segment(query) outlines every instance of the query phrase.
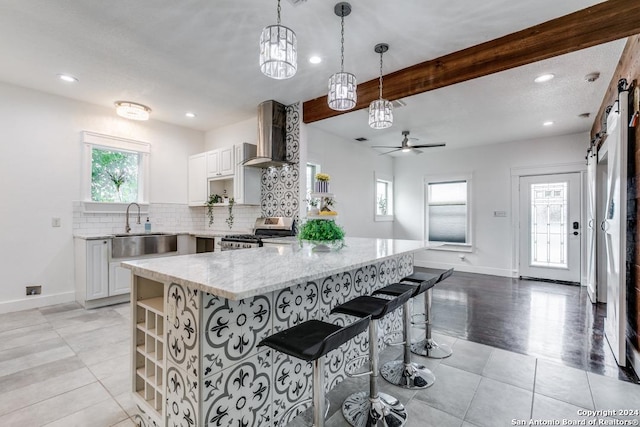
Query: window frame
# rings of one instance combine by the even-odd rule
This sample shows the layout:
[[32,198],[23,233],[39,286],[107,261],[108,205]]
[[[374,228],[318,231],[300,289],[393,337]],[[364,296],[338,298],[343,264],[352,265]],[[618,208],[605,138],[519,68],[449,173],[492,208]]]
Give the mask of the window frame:
[[130,202],[101,202],[93,201],[91,196],[92,162],[93,148],[100,149],[113,150],[125,152],[133,152],[139,154],[138,175],[138,196],[135,202],[141,205],[148,205],[149,201],[149,157],[151,149],[151,144],[144,142],[106,135],[87,131],[82,131],[83,154],[81,190],[81,199],[83,202],[85,212],[117,212],[124,211]]
[[[473,190],[473,174],[444,174],[442,175],[435,175],[425,176],[423,182],[423,196],[424,240],[436,246],[432,248],[438,250],[466,252],[473,252],[473,206],[472,202]],[[459,182],[464,180],[467,184],[466,199],[467,214],[466,219],[466,235],[467,239],[466,243],[444,242],[429,241],[429,184],[440,184],[452,182]]]
[[[394,181],[393,176],[381,173],[375,173],[374,171],[373,196],[374,222],[385,222],[394,221]],[[386,183],[388,192],[387,197],[390,202],[388,209],[388,213],[385,215],[378,215],[378,182],[382,182]]]

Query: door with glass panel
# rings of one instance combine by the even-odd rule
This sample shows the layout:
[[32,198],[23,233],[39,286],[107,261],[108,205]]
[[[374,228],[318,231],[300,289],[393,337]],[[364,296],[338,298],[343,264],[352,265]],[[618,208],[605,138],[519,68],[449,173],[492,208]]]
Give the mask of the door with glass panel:
[[580,189],[580,173],[568,173],[564,174],[526,176],[520,177],[520,221],[519,276],[526,277],[580,283],[581,267],[580,261],[582,225],[580,221],[581,214],[580,205],[581,194]]

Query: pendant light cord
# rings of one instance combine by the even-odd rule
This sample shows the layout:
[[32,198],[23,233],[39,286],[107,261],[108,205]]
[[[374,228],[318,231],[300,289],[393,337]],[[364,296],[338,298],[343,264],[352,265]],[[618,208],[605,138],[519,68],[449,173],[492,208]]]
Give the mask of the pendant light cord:
[[380,66],[379,85],[379,99],[382,100],[383,96],[383,53],[381,50],[380,55]]
[[341,72],[344,72],[344,17],[345,13],[344,9],[344,5],[340,8],[342,8],[341,19]]
[[277,3],[277,25],[280,25],[281,21],[281,11],[280,0],[278,0]]

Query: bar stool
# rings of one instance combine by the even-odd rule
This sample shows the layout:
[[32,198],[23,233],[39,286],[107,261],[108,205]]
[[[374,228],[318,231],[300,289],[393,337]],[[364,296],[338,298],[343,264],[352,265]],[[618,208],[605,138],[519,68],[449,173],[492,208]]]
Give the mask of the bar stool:
[[[411,344],[411,352],[430,358],[439,359],[445,358],[451,356],[452,352],[451,348],[445,344],[438,344],[432,338],[432,314],[431,310],[432,300],[432,286],[424,294],[424,311],[425,339]],[[420,283],[430,279],[432,275],[421,272],[416,272],[410,275],[401,280],[416,283]],[[436,282],[439,283],[449,277],[453,274],[453,269],[449,269],[442,273]],[[414,321],[414,324],[419,323]]]
[[324,418],[326,414],[324,391],[324,355],[340,346],[367,329],[369,318],[365,317],[344,327],[317,320],[310,320],[272,335],[262,340],[257,346],[267,346],[278,351],[309,362],[313,362],[313,397],[297,403],[284,413],[280,421],[275,426],[279,426],[282,421],[287,419],[287,415],[299,406],[313,401],[314,411],[314,427],[324,427]]
[[398,399],[387,394],[379,392],[377,381],[378,375],[379,353],[377,342],[378,320],[399,307],[411,297],[411,291],[408,291],[395,298],[391,299],[384,299],[371,296],[360,296],[334,308],[331,313],[340,313],[363,318],[370,317],[369,324],[369,355],[370,371],[357,374],[346,373],[351,377],[365,375],[370,375],[370,392],[360,392],[352,394],[344,401],[342,409],[344,417],[352,426],[361,427],[399,427],[405,425],[407,418],[407,412]]
[[384,295],[396,297],[406,292],[411,292],[411,299],[404,303],[403,308],[403,341],[394,345],[402,344],[404,349],[402,360],[396,360],[390,361],[384,364],[381,369],[381,375],[390,383],[409,389],[424,389],[434,384],[435,380],[435,374],[424,365],[412,362],[411,355],[412,299],[421,294],[431,289],[439,279],[440,275],[434,275],[417,284],[402,283],[403,278],[400,283],[395,283],[375,291],[372,295]]

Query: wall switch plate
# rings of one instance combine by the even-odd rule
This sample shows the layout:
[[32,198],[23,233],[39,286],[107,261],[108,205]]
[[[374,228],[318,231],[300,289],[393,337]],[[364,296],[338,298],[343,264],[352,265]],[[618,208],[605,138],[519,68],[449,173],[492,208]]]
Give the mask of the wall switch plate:
[[506,217],[507,215],[506,211],[494,211],[493,214],[494,217]]
[[51,226],[54,227],[61,227],[61,218],[54,217],[53,219],[52,217]]

